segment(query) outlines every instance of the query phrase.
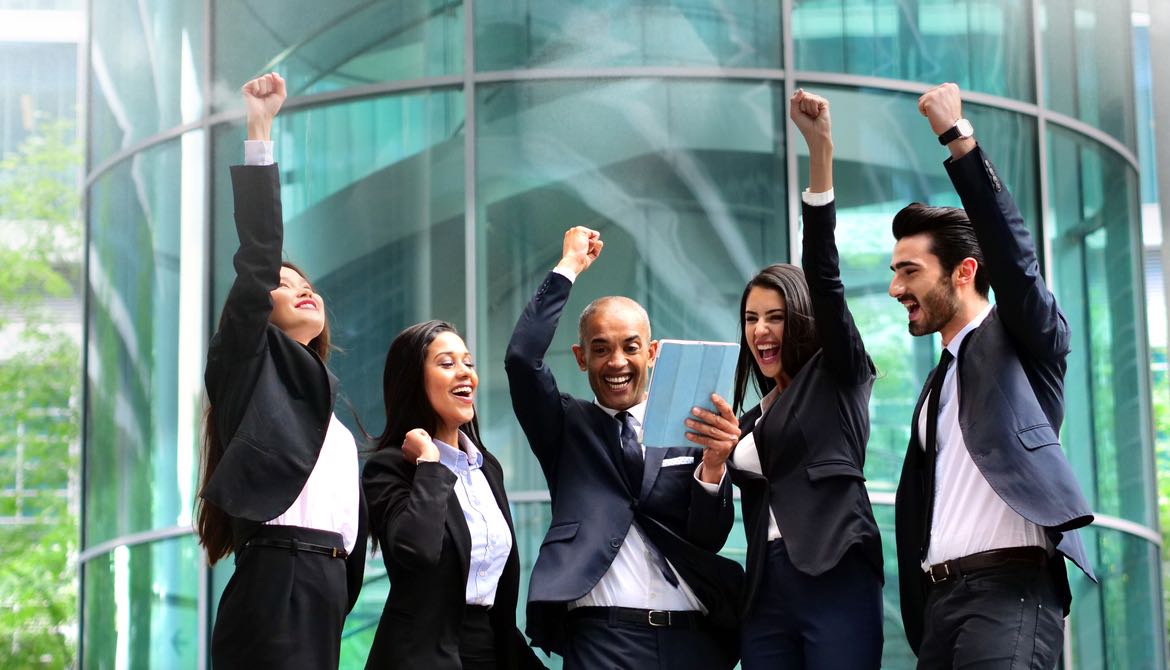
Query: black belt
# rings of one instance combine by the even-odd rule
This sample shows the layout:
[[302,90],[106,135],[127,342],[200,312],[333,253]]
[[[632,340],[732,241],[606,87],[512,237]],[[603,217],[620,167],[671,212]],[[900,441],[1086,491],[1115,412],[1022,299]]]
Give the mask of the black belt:
[[1013,563],[1022,563],[1040,566],[1046,565],[1049,559],[1047,552],[1042,547],[1030,546],[999,549],[977,553],[931,565],[927,572],[931,582],[936,584],[957,578],[964,574],[996,568],[1001,568]]
[[347,559],[349,554],[342,548],[315,544],[292,539],[257,537],[249,540],[245,543],[244,548],[255,547],[265,547],[285,549],[295,554],[299,551],[321,554],[334,558]]
[[568,617],[606,620],[612,623],[632,623],[651,627],[700,629],[704,627],[705,618],[700,611],[682,611],[652,610],[622,607],[578,607],[569,611]]

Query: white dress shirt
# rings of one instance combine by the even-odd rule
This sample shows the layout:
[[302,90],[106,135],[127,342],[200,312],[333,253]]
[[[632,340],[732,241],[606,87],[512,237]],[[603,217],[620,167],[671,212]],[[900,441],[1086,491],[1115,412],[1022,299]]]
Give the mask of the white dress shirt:
[[[992,308],[988,305],[952,339],[946,348],[956,358],[947,370],[940,396],[937,432],[937,454],[935,470],[935,494],[930,545],[923,567],[980,552],[996,549],[1026,546],[1038,546],[1052,551],[1043,528],[1026,520],[1005,503],[992,488],[972,460],[959,425],[959,408],[958,357],[962,343],[966,336],[984,321]],[[928,394],[918,419],[917,428],[920,445],[925,445]]]
[[[457,475],[454,491],[462,509],[471,540],[468,577],[465,594],[465,604],[491,607],[494,603],[499,581],[512,547],[511,532],[482,469],[484,457],[468,437],[459,432],[460,449],[432,437],[440,455],[439,462]],[[435,523],[443,523],[437,517]]]
[[[731,457],[733,465],[741,470],[762,475],[762,466],[753,432],[749,431],[742,436]],[[778,389],[775,388],[761,399],[761,414],[754,423],[758,424],[764,418],[778,396]],[[781,533],[769,500],[768,508],[769,514],[769,522],[767,540],[771,541],[782,537]]]

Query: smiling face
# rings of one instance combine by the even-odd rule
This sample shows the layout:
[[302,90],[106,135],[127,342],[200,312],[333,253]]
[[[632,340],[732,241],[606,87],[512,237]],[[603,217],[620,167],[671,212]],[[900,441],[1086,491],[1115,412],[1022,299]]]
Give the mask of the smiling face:
[[325,324],[324,302],[304,277],[291,268],[282,267],[280,271],[280,285],[270,292],[273,306],[269,321],[302,345],[307,345],[323,331]]
[[461,337],[451,332],[440,332],[432,341],[427,349],[423,371],[423,381],[427,399],[437,419],[435,436],[458,449],[457,434],[459,427],[471,421],[475,417],[474,400],[478,379],[470,353]]
[[644,400],[650,371],[657,354],[658,342],[650,340],[650,327],[644,311],[629,299],[615,298],[604,301],[590,316],[581,331],[582,343],[573,345],[573,351],[581,370],[586,371],[590,385],[600,404],[614,410],[626,410]]
[[941,330],[956,317],[960,309],[960,304],[951,276],[943,271],[940,260],[931,250],[931,238],[929,234],[917,234],[903,237],[895,245],[891,265],[894,275],[889,288],[889,295],[900,302],[908,311],[908,331],[915,336],[927,335]]
[[753,286],[747,295],[743,317],[744,337],[759,369],[767,377],[776,381],[778,385],[783,386],[782,379],[784,374],[781,354],[784,336],[786,313],[786,305],[783,296],[776,290],[759,286]]

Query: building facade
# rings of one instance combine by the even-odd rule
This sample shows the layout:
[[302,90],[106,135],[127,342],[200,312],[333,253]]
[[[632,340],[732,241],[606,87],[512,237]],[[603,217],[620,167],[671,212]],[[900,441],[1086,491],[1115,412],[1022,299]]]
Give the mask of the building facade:
[[[576,224],[601,230],[607,247],[595,270],[584,276],[566,310],[575,314],[593,297],[620,292],[646,305],[657,337],[735,340],[739,294],[747,278],[770,261],[799,261],[799,194],[808,174],[801,140],[788,138],[787,99],[798,86],[828,96],[834,107],[839,238],[843,278],[858,323],[877,366],[866,477],[886,546],[886,668],[914,667],[898,615],[892,505],[914,401],[940,347],[936,339],[908,336],[903,310],[888,297],[891,215],[909,201],[959,205],[941,164],[946,156],[915,109],[916,97],[931,84],[955,80],[966,92],[965,111],[1037,236],[1043,268],[1074,329],[1063,445],[1098,516],[1084,537],[1101,582],[1075,577],[1064,664],[1070,668],[1165,668],[1142,258],[1132,27],[1128,3],[1102,0],[640,0],[585,2],[565,0],[255,0],[175,3],[112,0],[92,5],[88,56],[87,287],[81,654],[84,667],[206,667],[210,625],[231,561],[209,570],[190,528],[197,479],[203,355],[230,282],[235,241],[228,165],[242,162],[241,83],[268,70],[283,73],[290,91],[274,135],[282,180],[287,256],[305,268],[328,304],[338,354],[330,361],[355,412],[372,434],[382,429],[380,373],[389,341],[404,326],[433,317],[456,322],[476,354],[481,375],[478,408],[486,445],[504,464],[524,571],[531,567],[550,517],[544,480],[512,415],[502,365],[504,348],[520,310],[559,256],[563,230]],[[376,556],[345,634],[344,667],[361,667],[389,586]],[[569,349],[573,328],[562,328],[548,358],[565,391],[589,395]],[[724,553],[742,559],[745,539],[737,526]]]

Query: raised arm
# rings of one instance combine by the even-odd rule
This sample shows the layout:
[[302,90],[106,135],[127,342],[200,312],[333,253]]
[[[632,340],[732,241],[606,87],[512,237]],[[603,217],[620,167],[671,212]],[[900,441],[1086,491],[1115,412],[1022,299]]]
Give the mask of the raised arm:
[[809,188],[802,194],[803,231],[802,264],[808,286],[818,334],[826,364],[831,374],[842,384],[859,384],[870,380],[875,373],[846,301],[844,287],[840,277],[839,255],[835,242],[835,209],[832,172],[833,146],[829,103],[826,99],[798,89],[790,101],[790,117],[803,137],[809,150],[810,162]]
[[[1033,239],[1012,196],[1002,183],[993,165],[972,137],[962,137],[947,144],[951,155],[945,166],[970,220],[984,256],[984,262],[995,297],[999,318],[1018,343],[1034,356],[1047,359],[1062,358],[1070,351],[1070,334],[1067,321],[1042,276]],[[919,99],[919,110],[928,120],[933,131],[939,136],[947,132],[963,118],[959,87],[952,82],[931,89]]]
[[546,364],[544,358],[553,339],[560,317],[576,276],[588,269],[600,253],[603,245],[598,232],[584,227],[575,227],[565,232],[562,258],[553,272],[549,273],[522,313],[516,325],[505,355],[505,365],[514,412],[529,441],[531,447],[547,475],[555,466],[560,448],[564,417],[563,400],[553,374]]

